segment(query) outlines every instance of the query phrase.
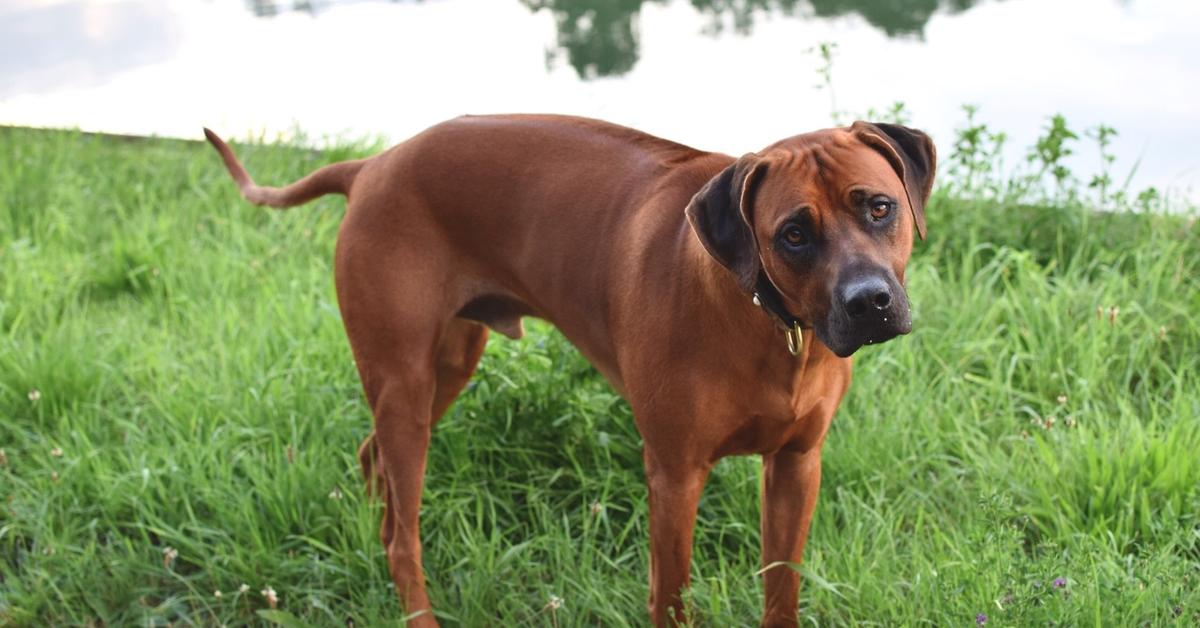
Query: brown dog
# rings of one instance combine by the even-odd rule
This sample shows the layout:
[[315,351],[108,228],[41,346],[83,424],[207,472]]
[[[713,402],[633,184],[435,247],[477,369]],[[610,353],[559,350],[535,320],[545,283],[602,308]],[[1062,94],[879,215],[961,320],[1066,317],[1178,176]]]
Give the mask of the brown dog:
[[[555,324],[631,404],[642,437],[650,504],[651,553],[649,610],[656,626],[684,619],[680,592],[687,584],[697,504],[710,469],[722,457],[746,453],[764,456],[761,532],[764,565],[800,562],[819,486],[821,448],[829,423],[850,382],[852,352],[910,331],[909,305],[902,285],[915,231],[924,238],[924,209],[935,173],[935,147],[925,134],[901,126],[863,123],[791,137],[740,159],[701,151],[598,120],[559,116],[515,115],[460,118],[442,123],[373,158],[329,165],[282,189],[256,186],[222,140],[205,130],[248,201],[286,208],[332,192],[348,196],[348,209],[337,241],[335,269],[340,308],[376,427],[359,452],[366,476],[378,482],[386,505],[381,532],[394,582],[407,612],[428,610],[417,523],[430,430],[471,377],[491,329],[513,338],[522,336],[522,316],[538,316]],[[764,625],[796,625],[798,572],[782,564],[766,571]],[[437,625],[428,611],[411,624]]]

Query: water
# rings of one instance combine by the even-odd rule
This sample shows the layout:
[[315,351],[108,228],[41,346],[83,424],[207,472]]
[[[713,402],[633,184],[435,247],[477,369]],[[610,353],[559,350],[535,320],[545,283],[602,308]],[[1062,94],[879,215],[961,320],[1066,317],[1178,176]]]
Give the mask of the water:
[[[966,103],[981,105],[980,118],[1011,136],[1007,162],[1019,163],[1051,113],[1062,112],[1077,131],[1103,123],[1117,128],[1115,178],[1121,183],[1136,164],[1133,191],[1151,185],[1196,199],[1200,177],[1200,4],[1191,0],[508,0],[347,1],[291,0],[5,0],[0,7],[0,124],[81,128],[85,130],[199,138],[202,124],[234,137],[288,138],[297,127],[312,135],[381,135],[396,142],[438,121],[463,113],[545,111],[601,117],[706,149],[741,155],[790,134],[831,125],[831,111],[861,112],[903,101],[912,125],[928,130],[947,157]],[[818,88],[823,60],[811,50],[822,42],[835,42],[831,90]],[[1070,164],[1083,176],[1097,171],[1095,146],[1080,143]]]

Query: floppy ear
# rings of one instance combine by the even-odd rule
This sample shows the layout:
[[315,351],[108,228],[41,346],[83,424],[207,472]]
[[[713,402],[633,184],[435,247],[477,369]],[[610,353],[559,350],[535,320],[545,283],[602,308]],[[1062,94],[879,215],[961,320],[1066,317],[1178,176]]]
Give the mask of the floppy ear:
[[709,181],[693,197],[686,209],[686,215],[694,231],[709,254],[732,273],[744,291],[752,292],[757,281],[760,264],[757,244],[751,228],[751,206],[755,185],[765,171],[765,163],[754,153],[743,156]]
[[936,166],[936,149],[929,136],[920,131],[899,125],[858,121],[851,126],[851,130],[862,141],[882,154],[896,171],[904,185],[919,237],[924,241],[926,233],[926,224],[924,210],[931,193]]

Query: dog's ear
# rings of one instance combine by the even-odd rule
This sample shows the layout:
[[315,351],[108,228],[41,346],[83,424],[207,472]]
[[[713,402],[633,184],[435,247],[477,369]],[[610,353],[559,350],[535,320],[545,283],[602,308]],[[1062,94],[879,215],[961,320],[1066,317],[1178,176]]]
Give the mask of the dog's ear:
[[926,233],[925,208],[932,190],[936,166],[936,149],[931,139],[923,132],[900,125],[884,123],[872,123],[857,121],[851,127],[851,131],[862,141],[882,154],[896,171],[904,185],[919,237],[924,241]]
[[752,230],[752,202],[756,185],[766,170],[765,162],[755,154],[746,154],[709,181],[694,195],[685,211],[692,228],[709,254],[733,274],[741,288],[747,292],[753,292],[760,266],[757,243]]

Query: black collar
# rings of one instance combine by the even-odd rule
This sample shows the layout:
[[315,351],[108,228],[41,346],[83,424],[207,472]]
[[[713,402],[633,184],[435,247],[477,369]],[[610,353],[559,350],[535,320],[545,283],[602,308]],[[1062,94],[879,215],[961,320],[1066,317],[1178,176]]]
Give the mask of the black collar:
[[753,296],[755,304],[762,308],[774,321],[778,326],[785,330],[792,330],[799,322],[801,328],[805,327],[798,318],[789,312],[779,291],[764,271],[760,269]]
[[782,295],[764,271],[760,269],[756,283],[753,297],[754,303],[760,307],[773,319],[777,326],[784,330],[787,341],[787,347],[790,353],[795,356],[800,354],[803,348],[803,339],[801,331],[804,327],[800,319],[790,313],[784,303]]

